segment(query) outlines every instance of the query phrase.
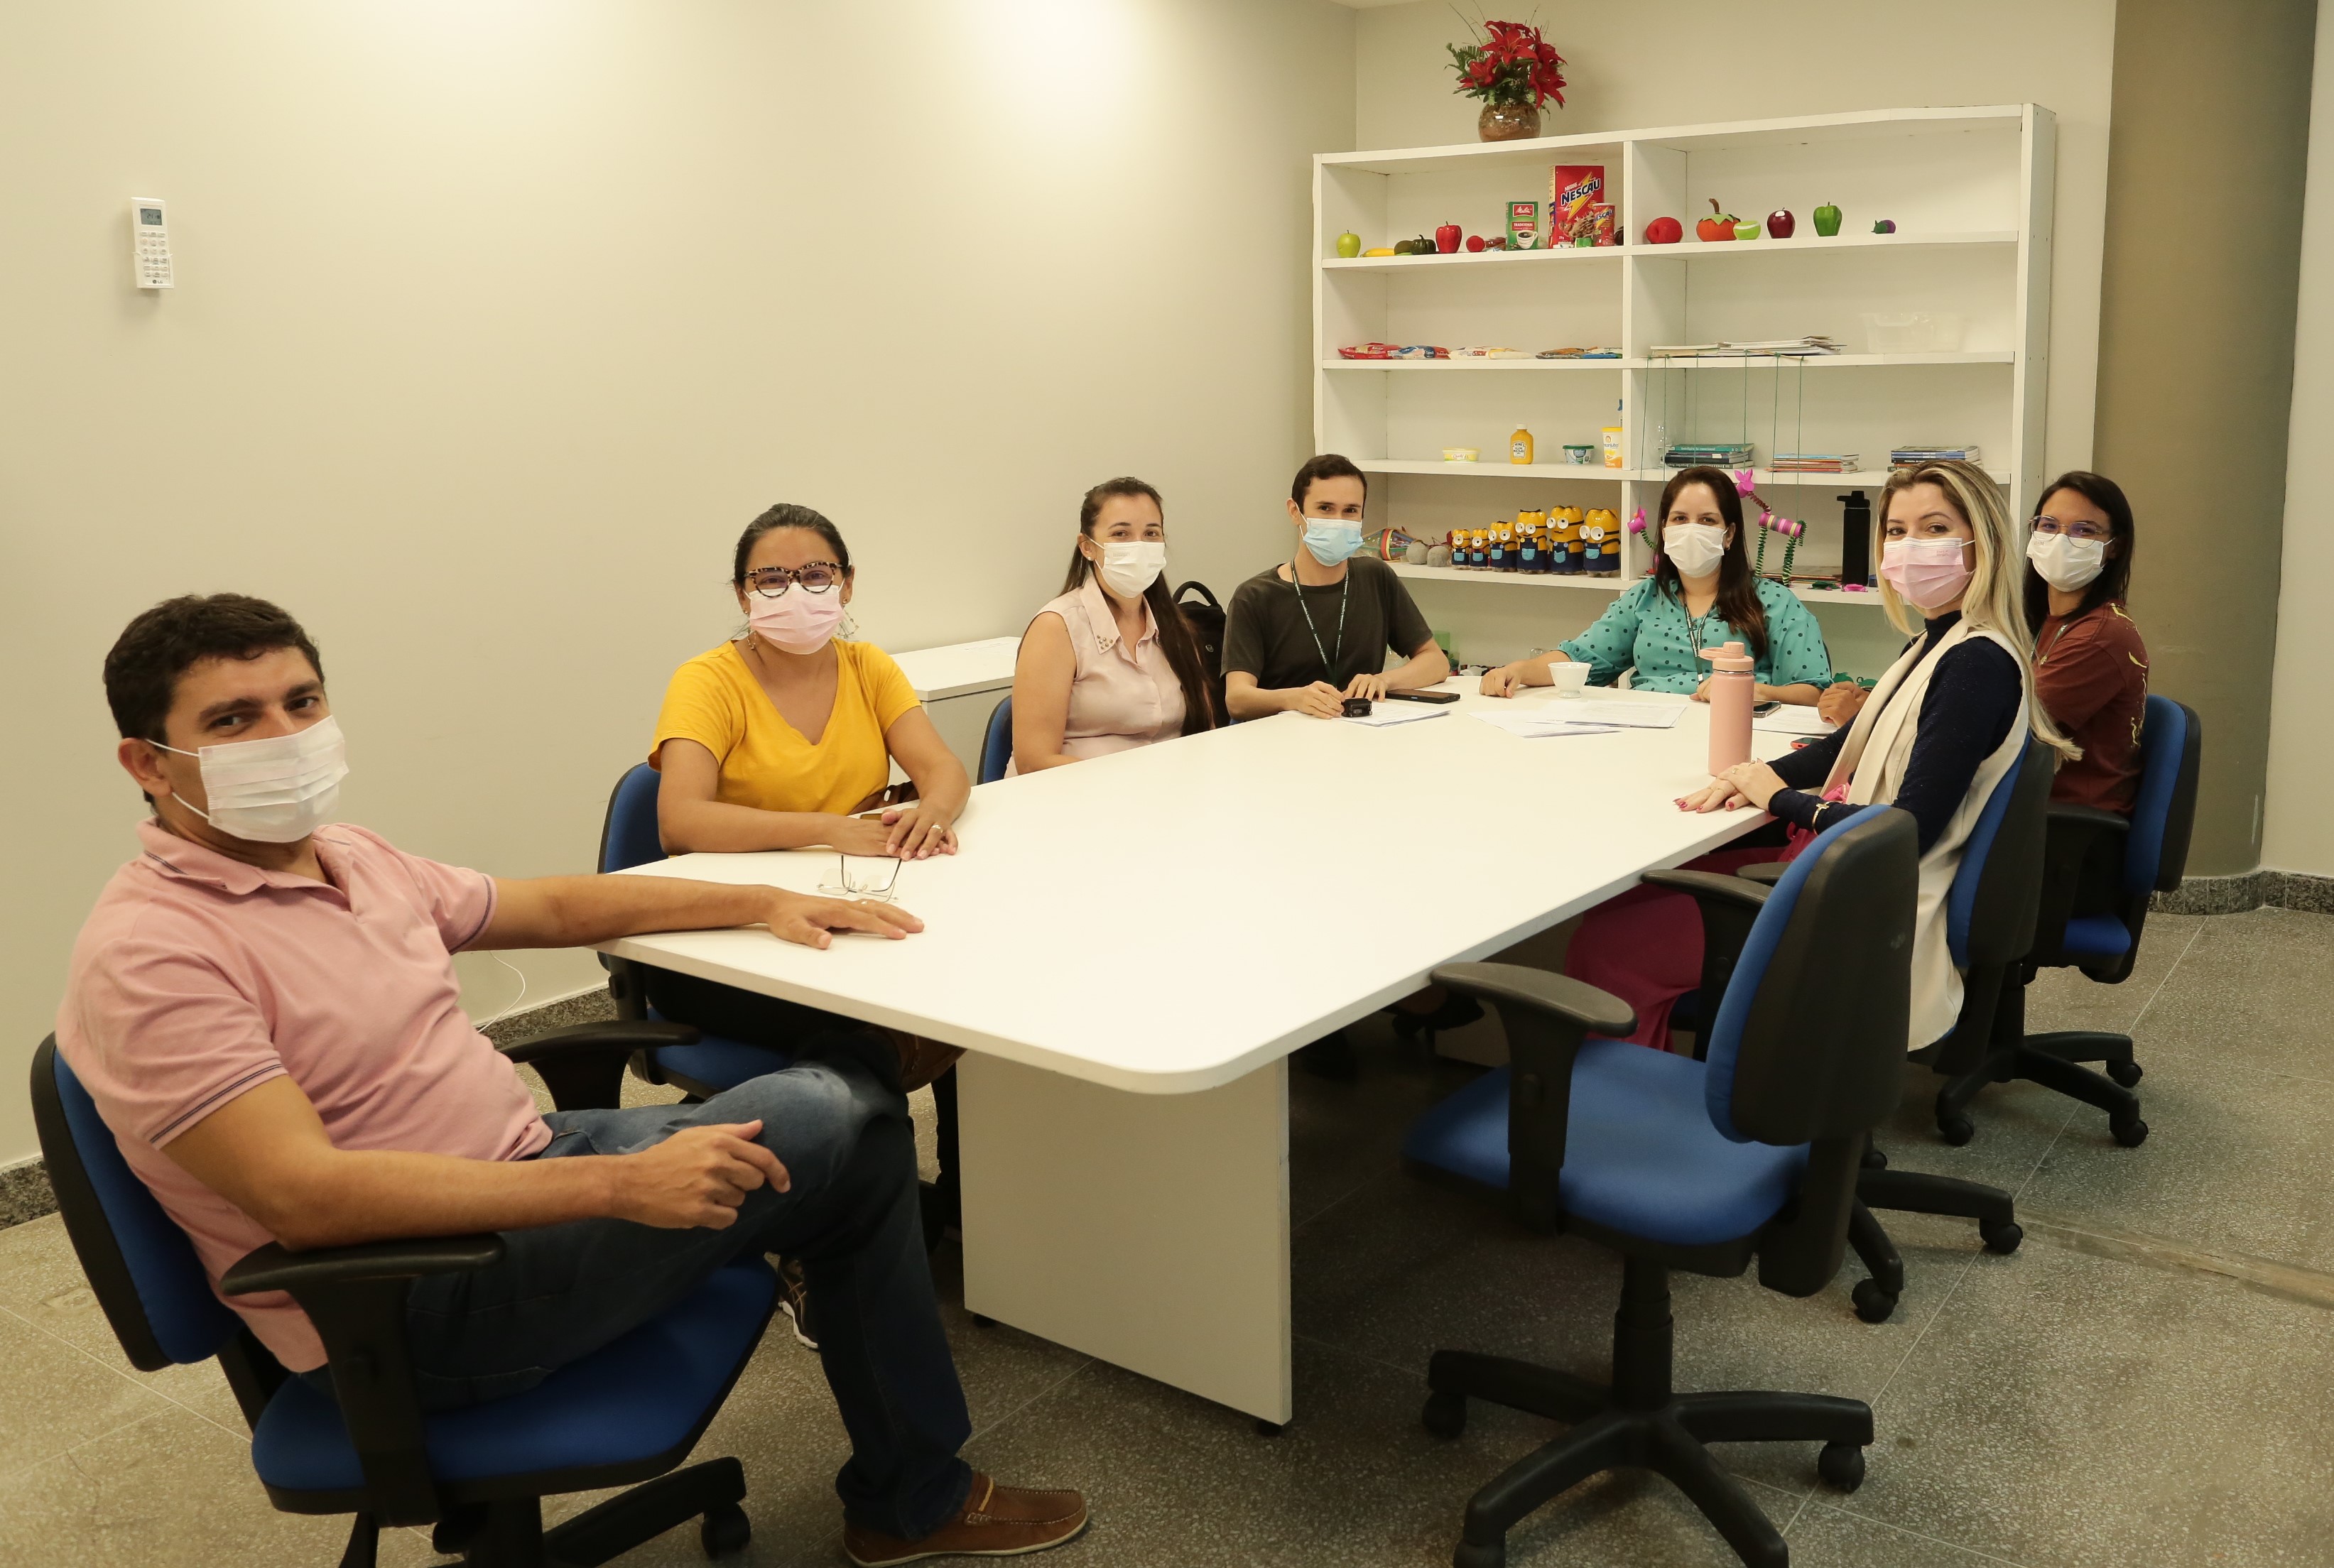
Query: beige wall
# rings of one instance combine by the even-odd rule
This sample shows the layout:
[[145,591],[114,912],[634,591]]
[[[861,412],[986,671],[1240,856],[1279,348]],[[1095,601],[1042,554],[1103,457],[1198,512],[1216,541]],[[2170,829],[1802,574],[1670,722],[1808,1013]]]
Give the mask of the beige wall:
[[2300,284],[2269,754],[2266,813],[2261,859],[2269,867],[2334,877],[2334,814],[2326,808],[2326,781],[2334,774],[2334,708],[2329,695],[2329,652],[2322,608],[2334,576],[2334,519],[2322,495],[2324,457],[2334,447],[2334,16],[2321,2],[2315,46],[2307,192],[2302,220]]
[[[856,613],[867,636],[899,649],[1011,632],[1056,586],[1084,486],[1130,470],[1164,488],[1176,570],[1228,587],[1283,544],[1277,495],[1307,444],[1308,154],[1348,146],[1354,122],[1353,14],[1320,0],[933,0],[882,8],[739,0],[81,0],[0,12],[0,649],[21,705],[5,797],[15,840],[0,900],[0,1163],[32,1150],[23,1063],[52,1020],[73,928],[110,871],[130,854],[139,800],[114,768],[98,664],[127,617],[165,594],[234,588],[280,599],[318,636],[352,750],[346,811],[417,851],[517,876],[587,869],[609,784],[641,752],[667,673],[728,631],[728,547],[753,513],[782,497],[826,509],[863,563]],[[158,298],[128,286],[126,203],[141,194],[169,199],[181,286]],[[586,956],[526,957],[535,999],[592,983]],[[516,982],[484,960],[465,960],[474,1012],[506,1004]]]
[[[2295,348],[2296,306],[2310,101],[2315,0],[2259,0],[2201,8],[2185,0],[2124,0],[2117,17],[2115,124],[2102,300],[2097,443],[2099,465],[2127,487],[2143,535],[2133,574],[2131,609],[2150,646],[2151,688],[2195,707],[2204,723],[2204,761],[2188,875],[2249,872],[2261,861]],[[2167,245],[2149,228],[2163,218],[2166,192],[2210,192],[2211,235],[2242,237],[2227,246]],[[2155,111],[2176,101],[2213,105],[2213,112],[2192,120]],[[2165,374],[2167,346],[2190,346],[2175,374]]]

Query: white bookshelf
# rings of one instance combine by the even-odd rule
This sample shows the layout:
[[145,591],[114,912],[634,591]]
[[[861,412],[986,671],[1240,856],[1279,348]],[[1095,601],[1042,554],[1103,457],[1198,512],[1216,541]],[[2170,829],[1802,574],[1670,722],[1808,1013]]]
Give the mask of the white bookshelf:
[[[1456,146],[1316,155],[1315,165],[1314,386],[1316,449],[1345,453],[1368,473],[1394,476],[1372,503],[1373,522],[1434,537],[1532,505],[1610,506],[1625,521],[1657,505],[1667,443],[1748,439],[1755,450],[1755,484],[1778,510],[1808,524],[1794,568],[1802,576],[1837,569],[1841,493],[1859,487],[1876,501],[1891,448],[1917,442],[1972,441],[2021,515],[2040,486],[2055,133],[2051,111],[2031,105],[1874,111]],[[1509,199],[1547,200],[1551,165],[1602,163],[1623,243],[1603,248],[1339,259],[1335,240],[1348,228],[1376,247],[1454,222],[1469,234],[1503,234]],[[1413,344],[1615,348],[1615,359],[1343,360],[1339,347],[1371,341]],[[1871,352],[1864,313],[1946,312],[1964,318],[1963,346],[1952,352]],[[1649,358],[1654,344],[1772,339],[1815,332],[1842,340],[1848,351],[1801,360]],[[1461,569],[1399,568],[1403,576],[1612,592],[1638,578],[1648,562],[1642,538],[1627,536],[1619,578],[1552,577]],[[1745,219],[1789,207],[1799,223],[1793,238],[1701,243],[1693,235],[1709,195]],[[1626,467],[1504,462],[1510,429],[1529,427],[1541,459],[1620,424]],[[1867,467],[1849,475],[1776,474],[1766,466],[1775,449],[1858,453]],[[1668,215],[1686,229],[1679,245],[1643,244],[1645,225]],[[1812,211],[1828,200],[1844,209],[1839,235],[1816,236]],[[1802,590],[1811,602],[1877,603],[1876,594]],[[1444,446],[1478,447],[1486,461],[1443,463]],[[1895,235],[1870,232],[1881,217],[1895,219]]]

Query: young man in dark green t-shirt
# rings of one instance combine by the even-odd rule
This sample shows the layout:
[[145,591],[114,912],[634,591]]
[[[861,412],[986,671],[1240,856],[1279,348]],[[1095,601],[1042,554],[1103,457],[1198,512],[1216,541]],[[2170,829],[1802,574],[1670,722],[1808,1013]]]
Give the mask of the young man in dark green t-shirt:
[[[1381,561],[1359,554],[1366,498],[1366,479],[1350,459],[1333,454],[1313,457],[1296,475],[1287,512],[1297,535],[1292,558],[1240,583],[1229,607],[1222,657],[1227,707],[1235,721],[1290,710],[1325,718],[1339,717],[1345,697],[1380,698],[1388,691],[1432,687],[1449,675],[1448,662],[1401,580]],[[1394,671],[1383,670],[1388,649],[1408,660]]]

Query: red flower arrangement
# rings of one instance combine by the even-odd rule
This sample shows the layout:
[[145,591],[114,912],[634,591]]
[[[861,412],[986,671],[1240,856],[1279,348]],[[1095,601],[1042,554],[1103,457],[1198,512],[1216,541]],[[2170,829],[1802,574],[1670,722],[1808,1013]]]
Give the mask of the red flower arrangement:
[[1454,92],[1479,98],[1490,104],[1528,104],[1537,109],[1552,100],[1562,108],[1566,81],[1559,69],[1565,60],[1543,37],[1538,26],[1511,22],[1485,21],[1479,42],[1447,46],[1460,80]]

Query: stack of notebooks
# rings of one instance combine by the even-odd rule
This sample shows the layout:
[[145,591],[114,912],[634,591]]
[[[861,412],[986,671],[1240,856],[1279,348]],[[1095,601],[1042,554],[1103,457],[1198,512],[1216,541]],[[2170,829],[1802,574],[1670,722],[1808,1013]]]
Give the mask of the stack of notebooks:
[[1843,347],[1839,341],[1818,333],[1802,337],[1753,341],[1717,341],[1709,343],[1656,346],[1647,349],[1649,358],[1799,357],[1841,353]]
[[1772,472],[1836,475],[1858,471],[1861,466],[1860,456],[1856,454],[1782,452],[1775,454],[1770,464]]
[[1909,445],[1897,447],[1891,451],[1891,464],[1895,467],[1914,466],[1924,462],[1941,460],[1960,460],[1974,464],[1980,460],[1979,447],[1973,444],[1949,444],[1934,446]]
[[1664,455],[1665,467],[1679,469],[1699,466],[1735,468],[1750,467],[1753,448],[1750,445],[1715,444],[1679,444],[1670,447]]

